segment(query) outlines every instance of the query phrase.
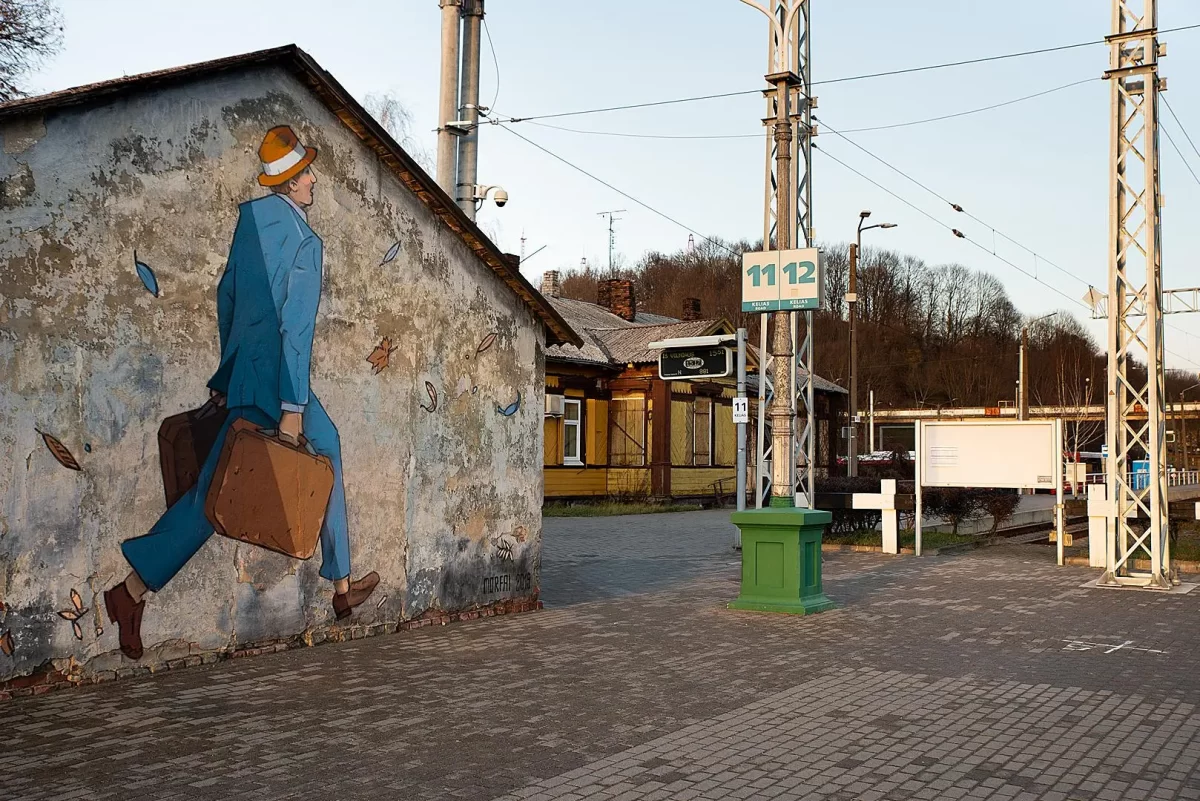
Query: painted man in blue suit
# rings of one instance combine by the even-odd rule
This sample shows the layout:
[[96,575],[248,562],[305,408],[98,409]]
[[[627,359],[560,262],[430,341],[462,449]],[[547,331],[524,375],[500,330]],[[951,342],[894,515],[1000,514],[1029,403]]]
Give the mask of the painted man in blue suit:
[[213,398],[230,412],[195,486],[170,507],[146,535],[125,541],[121,550],[133,569],[124,581],[104,593],[109,620],[118,624],[121,651],[132,660],[142,656],[140,629],[146,591],[160,591],[214,533],[203,509],[227,430],[235,420],[244,418],[266,429],[277,429],[282,440],[298,445],[302,433],[315,451],[333,461],[334,483],[320,537],[322,560],[320,575],[334,583],[333,606],[338,620],[346,617],[372,593],[379,580],[376,572],[351,582],[349,544],[339,436],[336,428],[309,386],[311,350],[322,279],[322,241],[308,225],[306,209],[311,206],[316,178],[310,167],[318,151],[303,146],[290,128],[282,125],[268,132],[259,151],[263,171],[257,180],[273,193],[242,204],[226,267],[217,289],[221,363],[208,385]]

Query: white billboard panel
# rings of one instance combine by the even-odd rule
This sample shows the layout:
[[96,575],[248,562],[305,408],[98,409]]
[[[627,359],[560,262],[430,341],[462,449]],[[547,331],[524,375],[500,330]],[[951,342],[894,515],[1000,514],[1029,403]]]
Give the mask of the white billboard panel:
[[1062,461],[1056,420],[1020,421],[970,421],[921,422],[920,442],[921,482],[926,487],[972,487],[976,488],[1055,489]]

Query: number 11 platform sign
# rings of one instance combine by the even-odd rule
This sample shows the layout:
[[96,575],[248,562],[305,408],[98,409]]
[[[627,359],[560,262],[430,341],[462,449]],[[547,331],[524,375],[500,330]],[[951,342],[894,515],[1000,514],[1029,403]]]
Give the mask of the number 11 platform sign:
[[742,312],[766,312],[820,309],[822,304],[823,266],[820,251],[814,248],[744,253],[742,275]]

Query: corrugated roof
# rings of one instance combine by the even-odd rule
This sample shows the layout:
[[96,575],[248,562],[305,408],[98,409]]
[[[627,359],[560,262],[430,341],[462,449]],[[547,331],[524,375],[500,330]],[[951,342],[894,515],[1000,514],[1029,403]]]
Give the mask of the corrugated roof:
[[635,316],[635,322],[639,324],[663,324],[676,322],[680,322],[679,318],[662,315],[643,312],[638,311]]
[[697,320],[657,325],[637,325],[614,329],[588,331],[600,340],[604,348],[616,362],[623,364],[640,364],[657,362],[660,350],[648,348],[649,343],[665,339],[700,336],[708,334],[713,329],[720,327],[721,320]]
[[613,314],[598,305],[568,298],[554,297],[546,298],[581,338],[581,345],[577,347],[570,345],[558,345],[547,348],[547,357],[567,361],[610,366],[615,364],[592,329],[607,329],[615,325],[626,326],[634,326],[635,324]]
[[304,84],[352,131],[364,142],[397,177],[406,188],[414,194],[532,309],[547,328],[548,344],[584,345],[583,341],[550,302],[520,274],[518,259],[503,253],[367,111],[326,71],[310,56],[294,44],[281,47],[86,85],[44,95],[0,103],[0,120],[73,105],[99,105],[129,93],[182,83],[249,67],[278,66],[288,70]]

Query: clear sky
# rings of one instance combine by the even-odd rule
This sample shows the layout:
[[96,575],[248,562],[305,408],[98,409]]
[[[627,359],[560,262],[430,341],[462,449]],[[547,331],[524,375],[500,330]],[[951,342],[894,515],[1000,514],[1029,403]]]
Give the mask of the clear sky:
[[[1109,94],[1099,76],[1107,67],[1108,49],[1100,45],[1019,59],[817,87],[818,117],[837,131],[902,123],[1003,102],[1089,78],[1096,80],[1018,104],[958,119],[849,135],[852,139],[988,223],[970,220],[827,130],[817,145],[931,214],[990,246],[993,226],[1083,281],[1072,279],[997,236],[998,251],[1075,300],[1091,285],[1107,286]],[[432,153],[436,120],[440,15],[437,0],[292,0],[279,4],[226,0],[172,4],[143,0],[61,0],[66,22],[64,51],[32,78],[32,89],[45,91],[289,43],[303,47],[357,96],[391,90],[414,114],[417,137]],[[503,116],[523,116],[761,88],[766,65],[767,18],[736,0],[610,0],[605,3],[489,0],[487,20],[500,70],[485,47],[481,97]],[[748,135],[729,139],[642,139],[574,133],[521,122],[514,130],[703,234],[752,239],[762,235],[763,99],[752,94],[740,97],[549,120],[550,124],[582,130],[677,136]],[[1060,0],[1022,5],[963,0],[811,0],[814,81],[1102,39],[1111,25],[1108,0]],[[497,126],[481,132],[479,180],[504,186],[512,199],[504,209],[486,206],[479,221],[508,252],[546,247],[525,265],[526,276],[607,260],[607,224],[598,212],[626,208],[616,225],[618,254],[631,262],[648,249],[672,250],[686,245],[688,232],[540,152]],[[819,241],[834,242],[850,239],[861,208],[901,227],[869,233],[867,243],[891,246],[937,263],[956,261],[1000,276],[1021,310],[1032,315],[1071,305],[1067,299],[961,239],[820,154],[814,171],[814,221]],[[1200,184],[1163,136],[1164,286],[1199,286]],[[1161,71],[1169,80],[1168,100],[1200,145],[1200,29],[1163,35],[1170,50]],[[1169,366],[1200,370],[1200,315],[1176,315],[1166,329]],[[1200,3],[1161,2],[1161,29],[1200,23]],[[1164,107],[1165,126],[1199,174],[1200,160]],[[1089,326],[1103,344],[1103,325]]]

